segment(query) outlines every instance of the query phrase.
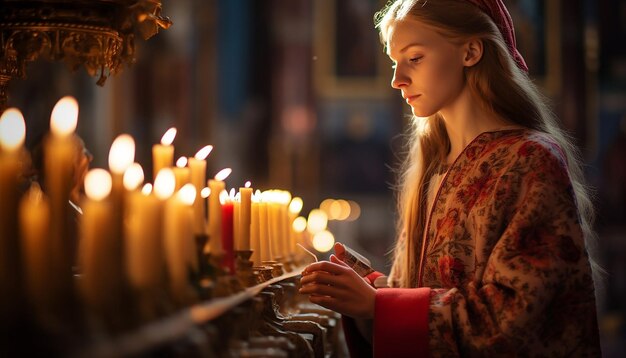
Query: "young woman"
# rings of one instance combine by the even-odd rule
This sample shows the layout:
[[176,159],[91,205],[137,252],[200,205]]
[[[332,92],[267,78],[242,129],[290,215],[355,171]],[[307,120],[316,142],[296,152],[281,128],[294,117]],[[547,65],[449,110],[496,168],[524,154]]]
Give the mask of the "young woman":
[[584,187],[581,166],[575,150],[528,76],[526,65],[516,48],[512,20],[501,0],[399,0],[391,3],[377,16],[377,26],[395,69],[391,87],[400,90],[413,112],[411,143],[400,184],[399,203],[399,235],[387,288],[373,287],[378,272],[362,278],[343,261],[343,248],[338,244],[330,262],[313,263],[303,271],[301,292],[309,295],[311,301],[351,317],[344,321],[351,354],[361,356],[371,350],[354,321],[373,319],[372,342],[375,357],[427,356],[600,356],[592,265],[586,249],[594,237],[590,225],[592,208]]

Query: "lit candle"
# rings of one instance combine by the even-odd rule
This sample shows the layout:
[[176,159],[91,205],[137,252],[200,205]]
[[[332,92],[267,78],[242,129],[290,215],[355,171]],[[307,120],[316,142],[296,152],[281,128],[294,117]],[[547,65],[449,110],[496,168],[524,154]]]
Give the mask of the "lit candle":
[[192,226],[193,220],[192,206],[196,196],[196,188],[191,184],[186,184],[172,197],[165,202],[164,227],[164,243],[168,274],[171,293],[177,302],[182,303],[187,303],[192,294],[189,279],[190,269],[196,271],[198,268],[195,251],[193,247],[194,243],[193,230]]
[[233,201],[223,190],[220,196],[222,215],[222,245],[224,252],[224,265],[230,269],[230,273],[234,273],[234,249],[233,230],[234,226],[233,220],[234,208]]
[[280,212],[279,195],[276,190],[265,191],[267,198],[267,206],[269,235],[272,257],[273,260],[279,260],[283,258],[283,251],[281,235],[282,231],[280,225]]
[[303,207],[303,202],[300,197],[296,197],[291,200],[289,207],[288,225],[289,231],[289,241],[290,249],[292,254],[297,252],[296,249],[296,244],[298,241],[298,235],[294,228],[294,222],[296,218],[297,218]]
[[253,252],[251,258],[255,266],[261,266],[261,253],[260,230],[260,226],[259,199],[256,194],[251,196],[251,218],[250,237],[251,247]]
[[50,226],[50,206],[47,198],[40,188],[35,182],[21,200],[19,211],[19,218],[21,238],[22,269],[25,275],[26,290],[30,303],[34,305],[37,309],[45,311],[48,305],[49,289],[48,271],[49,249],[48,231]]
[[229,195],[230,199],[233,204],[233,234],[234,250],[241,250],[240,217],[240,193],[235,194],[235,189],[231,188]]
[[57,102],[51,114],[51,135],[46,138],[44,154],[44,164],[45,178],[44,189],[50,200],[51,210],[50,249],[52,278],[57,281],[59,300],[64,300],[63,295],[69,295],[72,290],[72,265],[74,258],[70,256],[73,251],[71,247],[72,241],[67,239],[71,236],[68,225],[70,192],[73,186],[74,169],[79,148],[79,144],[74,134],[77,125],[78,113],[78,102],[72,97],[64,97]]
[[132,163],[124,173],[123,178],[123,185],[126,190],[130,192],[137,191],[143,183],[144,179],[144,173],[142,168],[139,163]]
[[176,190],[179,190],[183,186],[189,182],[190,174],[190,170],[187,166],[188,161],[187,157],[182,156],[176,161],[176,165],[173,169],[175,175],[176,183]]
[[127,134],[123,134],[116,137],[111,146],[109,153],[108,162],[112,179],[112,187],[110,197],[111,204],[113,207],[113,218],[110,224],[113,231],[112,238],[115,249],[121,258],[123,255],[123,249],[124,243],[122,223],[125,217],[125,192],[123,182],[123,178],[126,171],[134,162],[135,152],[135,143],[132,137]]
[[155,179],[161,169],[170,167],[173,165],[174,149],[172,145],[175,138],[177,132],[176,128],[172,127],[166,131],[161,140],[161,144],[155,144],[152,149],[153,155],[153,174]]
[[127,190],[131,191],[127,203],[126,218],[124,227],[126,272],[132,287],[137,290],[147,290],[159,287],[163,280],[163,252],[161,236],[161,226],[155,223],[162,223],[162,203],[156,196],[152,195],[152,184],[145,184],[141,191],[137,190],[143,178],[143,171],[139,172],[131,166],[124,175],[124,183]]
[[251,239],[250,235],[251,231],[251,198],[253,189],[250,188],[251,184],[248,180],[243,188],[239,188],[240,198],[239,231],[239,250],[251,250]]
[[232,171],[230,168],[225,168],[216,174],[215,178],[208,181],[210,191],[209,202],[209,212],[208,229],[209,241],[206,247],[211,254],[219,256],[223,254],[222,239],[222,213],[220,199],[221,194],[225,189],[225,184],[223,181],[229,176]]
[[197,235],[206,235],[206,224],[205,220],[206,214],[204,201],[200,199],[201,191],[205,186],[206,182],[206,159],[211,152],[213,148],[211,145],[207,145],[197,152],[194,157],[190,157],[188,161],[190,172],[190,182],[195,186],[197,198],[194,202],[194,233]]
[[123,176],[127,169],[133,164],[135,155],[135,143],[132,137],[127,134],[122,134],[115,139],[110,148],[108,162],[112,177],[112,193],[123,193]]
[[86,197],[82,204],[83,214],[80,227],[81,234],[80,249],[80,262],[83,275],[81,279],[83,297],[88,306],[97,310],[104,308],[108,297],[119,294],[115,289],[116,271],[119,266],[119,258],[114,254],[115,249],[112,244],[113,238],[113,229],[111,225],[113,218],[112,207],[109,198],[112,186],[112,180],[109,172],[103,169],[91,169],[85,177],[85,187]]
[[0,303],[7,307],[13,303],[6,300],[19,297],[20,276],[19,259],[15,254],[19,251],[17,212],[19,197],[20,157],[25,136],[25,125],[23,117],[20,111],[14,108],[10,108],[5,111],[0,118],[0,240],[0,291],[14,293],[0,298]]
[[268,210],[268,205],[266,195],[259,194],[259,197],[261,197],[261,201],[259,203],[259,225],[260,233],[259,237],[260,245],[260,257],[261,261],[269,261],[273,260],[274,256],[272,250],[272,243],[270,239],[270,230]]

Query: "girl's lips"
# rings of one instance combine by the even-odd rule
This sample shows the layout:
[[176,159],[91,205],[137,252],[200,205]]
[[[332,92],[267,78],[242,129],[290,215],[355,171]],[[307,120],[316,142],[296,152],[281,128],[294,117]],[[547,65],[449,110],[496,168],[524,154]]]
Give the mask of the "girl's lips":
[[406,101],[408,105],[411,101],[412,101],[418,98],[421,95],[416,95],[412,96],[406,97]]

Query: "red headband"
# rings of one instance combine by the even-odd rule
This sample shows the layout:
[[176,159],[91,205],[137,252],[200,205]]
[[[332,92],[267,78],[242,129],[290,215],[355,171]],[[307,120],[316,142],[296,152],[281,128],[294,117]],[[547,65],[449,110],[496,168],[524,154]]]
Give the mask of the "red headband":
[[528,68],[522,56],[517,49],[513,23],[512,19],[502,0],[466,0],[479,8],[488,15],[490,16],[500,31],[507,45],[510,52],[519,68],[528,73]]

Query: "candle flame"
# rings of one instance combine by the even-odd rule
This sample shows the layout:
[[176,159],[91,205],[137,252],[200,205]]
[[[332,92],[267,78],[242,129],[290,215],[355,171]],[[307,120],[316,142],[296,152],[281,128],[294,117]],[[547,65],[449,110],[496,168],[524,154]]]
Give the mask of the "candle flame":
[[154,190],[155,194],[159,199],[164,200],[172,196],[175,190],[175,176],[173,172],[170,168],[164,168],[159,171],[155,180],[154,185]]
[[213,146],[211,145],[206,145],[206,146],[199,150],[195,155],[195,159],[200,160],[205,160],[209,154],[210,154],[213,149]]
[[251,183],[250,181],[246,181],[244,185],[245,188],[249,188],[251,187]]
[[132,163],[124,173],[123,180],[123,185],[127,190],[132,191],[136,189],[143,183],[144,179],[144,173],[142,168],[139,163]]
[[162,137],[161,142],[161,144],[167,146],[172,144],[175,138],[177,133],[177,129],[174,127],[170,127],[165,133]]
[[206,187],[204,187],[201,191],[201,197],[204,199],[208,198],[211,192],[210,188]]
[[230,200],[234,200],[236,195],[235,193],[235,189],[234,188],[230,188],[232,189],[229,192],[229,198]]
[[153,187],[151,183],[146,183],[143,187],[141,191],[143,195],[148,196],[152,193],[152,191]]
[[28,200],[31,202],[35,203],[39,203],[43,201],[44,199],[44,195],[39,184],[37,182],[33,182],[30,186],[30,187],[27,194],[28,196]]
[[189,183],[188,183],[181,188],[177,194],[178,198],[185,204],[189,206],[193,205],[194,202],[196,197],[196,189],[194,185]]
[[296,197],[292,199],[290,204],[289,207],[289,212],[293,214],[299,214],[303,207],[303,201],[300,197]]
[[89,171],[86,175],[84,184],[85,188],[85,192],[88,198],[99,201],[104,199],[110,194],[112,186],[112,180],[111,176],[109,172],[105,170],[100,168],[96,168]]
[[324,230],[327,228],[328,220],[327,214],[323,211],[319,209],[313,209],[309,214],[307,224],[307,229],[311,234],[315,234]]
[[135,155],[135,143],[133,138],[127,134],[122,134],[117,137],[112,144],[110,149],[108,162],[111,172],[118,174],[123,174],[133,163]]
[[16,108],[9,108],[4,112],[0,118],[0,146],[7,151],[12,151],[16,150],[22,146],[24,142],[26,129],[24,119],[22,113]]
[[317,251],[322,252],[327,252],[329,251],[334,247],[335,239],[332,233],[326,230],[324,230],[315,234],[313,238],[313,246]]
[[58,101],[53,109],[51,116],[51,123],[50,123],[52,134],[60,136],[66,136],[71,134],[76,130],[79,109],[78,104],[75,98],[70,96],[67,96],[62,98]]
[[227,190],[223,190],[219,195],[219,199],[221,204],[223,205],[224,204],[228,201],[229,197],[227,192],[225,191]]
[[188,159],[186,157],[182,156],[176,161],[176,167],[181,168],[187,167],[186,166],[188,162]]
[[294,230],[295,231],[299,233],[304,232],[304,230],[306,230],[307,225],[307,221],[304,217],[300,216],[293,221],[293,222],[292,226]]
[[222,181],[226,179],[232,172],[232,169],[230,168],[225,168],[218,172],[215,176],[215,180]]

